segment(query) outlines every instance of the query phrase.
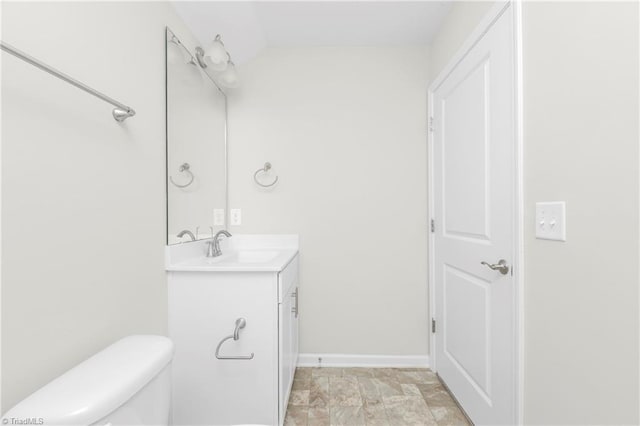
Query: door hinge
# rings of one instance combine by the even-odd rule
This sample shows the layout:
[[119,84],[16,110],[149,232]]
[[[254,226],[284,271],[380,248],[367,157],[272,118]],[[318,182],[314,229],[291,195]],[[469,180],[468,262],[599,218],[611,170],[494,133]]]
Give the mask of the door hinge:
[[431,329],[432,333],[435,333],[436,331],[436,320],[432,318],[431,323]]
[[434,219],[431,219],[430,224],[430,229],[433,234],[435,231],[435,223]]
[[431,115],[428,120],[428,128],[429,132],[433,132],[434,130],[433,125],[434,119]]

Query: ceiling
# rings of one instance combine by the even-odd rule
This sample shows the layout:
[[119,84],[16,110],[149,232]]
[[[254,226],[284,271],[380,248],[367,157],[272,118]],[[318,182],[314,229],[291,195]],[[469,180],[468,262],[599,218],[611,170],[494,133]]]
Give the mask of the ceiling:
[[260,1],[256,2],[234,1],[173,1],[173,5],[197,39],[204,45],[208,44],[217,33],[222,35],[225,45],[236,63],[242,63],[253,57],[264,47],[322,46],[375,46],[426,45],[430,43],[450,7],[451,1],[292,1],[284,2]]

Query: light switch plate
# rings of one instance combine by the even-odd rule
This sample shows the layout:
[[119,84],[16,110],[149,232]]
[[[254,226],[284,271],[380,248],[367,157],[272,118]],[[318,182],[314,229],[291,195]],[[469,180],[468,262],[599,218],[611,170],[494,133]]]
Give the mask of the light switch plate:
[[224,226],[225,224],[225,213],[224,209],[214,209],[214,226]]
[[536,205],[536,238],[541,239],[561,241],[566,241],[566,225],[565,202],[538,202]]
[[242,220],[241,217],[241,209],[231,209],[230,212],[230,219],[231,225],[236,226],[241,225]]

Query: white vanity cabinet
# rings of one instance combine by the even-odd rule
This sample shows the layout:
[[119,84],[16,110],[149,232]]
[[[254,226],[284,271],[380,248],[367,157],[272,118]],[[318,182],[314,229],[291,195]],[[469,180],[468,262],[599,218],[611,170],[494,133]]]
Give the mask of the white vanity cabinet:
[[[169,335],[175,344],[175,353],[172,364],[173,384],[173,425],[189,424],[214,425],[247,424],[283,425],[298,354],[298,330],[297,297],[299,289],[298,274],[298,255],[296,250],[281,258],[281,266],[264,262],[264,267],[240,259],[257,259],[261,257],[238,251],[237,268],[232,267],[234,260],[213,262],[210,268],[194,267],[195,262],[184,262],[185,267],[168,267],[169,303]],[[241,317],[247,324],[237,330],[237,341],[232,337]],[[216,350],[223,339],[217,355]]]

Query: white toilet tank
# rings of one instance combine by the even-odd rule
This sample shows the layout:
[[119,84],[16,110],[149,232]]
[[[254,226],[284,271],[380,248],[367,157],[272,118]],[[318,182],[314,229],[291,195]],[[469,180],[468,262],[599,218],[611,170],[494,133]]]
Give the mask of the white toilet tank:
[[19,424],[22,419],[31,419],[32,424],[57,425],[169,425],[171,393],[170,367],[175,345],[167,337],[151,335],[136,335],[123,338],[65,373],[31,395],[7,412],[3,417],[3,424]]

